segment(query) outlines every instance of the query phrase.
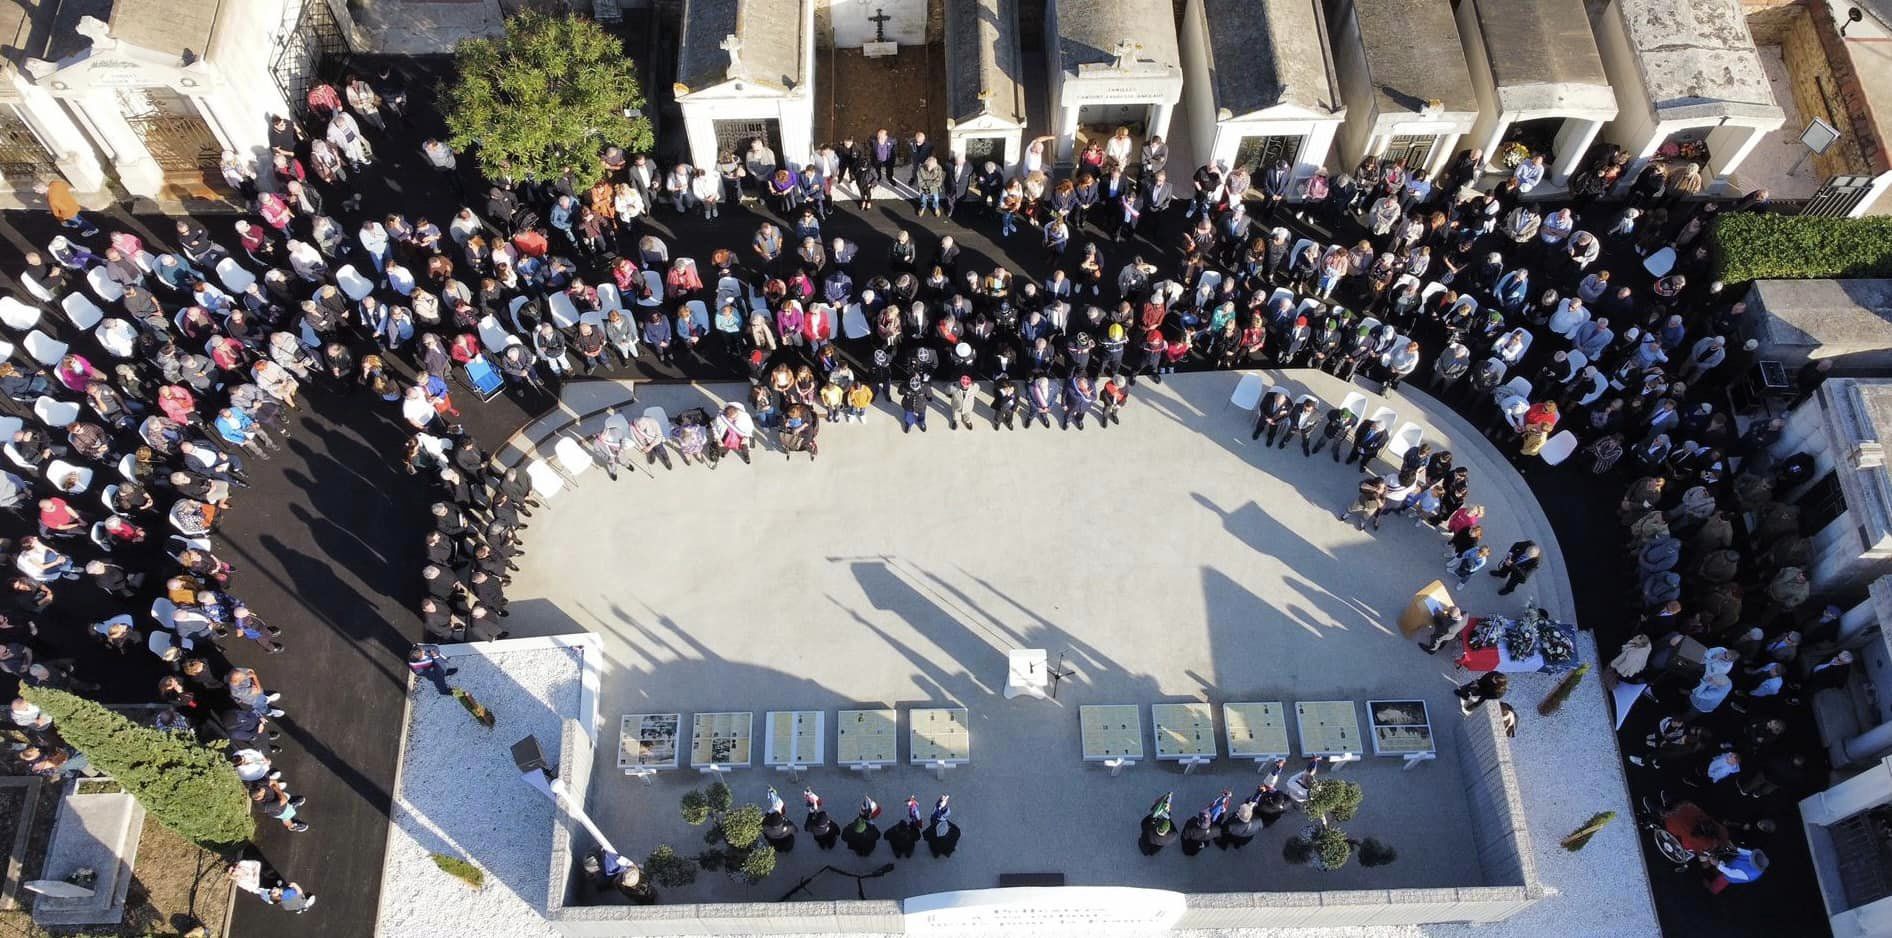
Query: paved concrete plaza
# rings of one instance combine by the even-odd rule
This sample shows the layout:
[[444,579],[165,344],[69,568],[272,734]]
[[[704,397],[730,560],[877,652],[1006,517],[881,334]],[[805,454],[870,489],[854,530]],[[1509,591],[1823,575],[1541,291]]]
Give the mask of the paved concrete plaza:
[[[1443,574],[1442,538],[1399,518],[1368,534],[1333,518],[1354,495],[1358,470],[1248,440],[1251,415],[1226,406],[1239,374],[1210,372],[1139,383],[1119,427],[993,431],[982,404],[978,429],[953,431],[936,411],[927,433],[900,434],[898,415],[881,408],[864,423],[824,426],[819,461],[763,450],[753,464],[628,474],[614,485],[594,468],[534,517],[508,623],[515,635],[592,631],[603,636],[605,666],[592,815],[623,851],[639,857],[662,841],[694,853],[701,836],[678,820],[677,797],[706,780],[686,766],[646,784],[618,771],[614,741],[621,713],[655,711],[693,712],[755,710],[755,765],[727,776],[739,800],[759,801],[774,784],[800,822],[799,784],[760,764],[765,711],[816,708],[829,713],[828,765],[803,775],[844,821],[865,792],[884,805],[888,825],[909,793],[926,805],[948,791],[965,838],[950,861],[917,856],[867,888],[878,899],[996,885],[1000,874],[1061,872],[1070,884],[1129,884],[1205,892],[1481,885],[1452,729],[1458,717],[1449,656],[1428,657],[1399,635],[1395,620],[1416,589]],[[1079,705],[1139,704],[1150,755],[1149,703],[1208,700],[1220,735],[1222,702],[1417,698],[1428,703],[1441,758],[1410,771],[1372,755],[1344,772],[1366,788],[1366,805],[1347,830],[1387,841],[1401,852],[1394,866],[1324,873],[1283,863],[1279,847],[1301,824],[1294,814],[1239,852],[1138,854],[1136,824],[1154,797],[1174,789],[1178,822],[1227,787],[1243,797],[1255,788],[1255,766],[1226,756],[1192,774],[1148,759],[1116,776],[1080,759]],[[1550,530],[1519,478],[1466,425],[1415,393],[1368,403],[1392,407],[1472,468],[1473,500],[1489,507],[1486,541],[1496,553],[1527,535],[1547,547],[1546,575],[1508,598],[1483,574],[1457,596],[1472,613],[1519,611],[1532,590],[1566,622],[1573,608]],[[970,713],[971,763],[945,776],[903,766],[864,777],[833,765],[833,711],[863,704],[899,707],[903,762],[908,707],[965,706]],[[865,872],[890,859],[820,851],[804,836],[767,883],[752,888],[714,874],[665,900],[773,900],[825,863]],[[1002,697],[1008,648],[1042,648],[1073,672],[1053,701]],[[640,386],[634,412],[655,403],[673,414],[739,387]],[[588,414],[623,389],[608,383],[576,383],[567,394],[566,413]],[[1332,402],[1359,388],[1298,371],[1284,384]],[[854,883],[828,874],[809,887],[817,898],[854,898]],[[1534,674],[1516,682],[1525,712],[1554,681]]]

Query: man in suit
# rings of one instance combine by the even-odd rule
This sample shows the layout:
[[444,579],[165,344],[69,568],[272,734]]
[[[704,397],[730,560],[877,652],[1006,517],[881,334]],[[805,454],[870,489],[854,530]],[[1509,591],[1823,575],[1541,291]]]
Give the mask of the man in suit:
[[919,170],[929,157],[934,155],[934,146],[923,131],[916,131],[907,142],[909,169],[909,186],[917,186]]
[[1166,172],[1159,170],[1153,176],[1149,184],[1142,187],[1139,197],[1142,210],[1139,222],[1139,231],[1147,240],[1160,237],[1162,216],[1169,208],[1174,198],[1173,188],[1168,181]]
[[1287,393],[1277,387],[1265,394],[1259,404],[1258,417],[1250,439],[1259,439],[1265,430],[1268,436],[1266,445],[1271,446],[1275,444],[1278,431],[1292,413],[1293,405]]
[[1389,431],[1377,420],[1368,420],[1360,425],[1355,435],[1353,447],[1344,462],[1352,465],[1357,459],[1364,470],[1373,460],[1389,440]]

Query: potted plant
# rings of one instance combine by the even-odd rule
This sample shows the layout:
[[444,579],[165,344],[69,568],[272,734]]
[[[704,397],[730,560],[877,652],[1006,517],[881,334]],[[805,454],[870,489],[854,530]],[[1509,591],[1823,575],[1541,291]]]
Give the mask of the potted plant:
[[1343,867],[1352,857],[1356,844],[1337,823],[1351,820],[1356,814],[1363,800],[1363,791],[1357,783],[1334,779],[1323,779],[1315,782],[1303,807],[1312,821],[1284,846],[1284,859],[1291,863],[1306,863],[1318,869],[1330,871]]
[[695,858],[703,870],[719,870],[752,884],[757,883],[772,873],[775,866],[775,850],[762,839],[763,811],[752,803],[735,807],[730,789],[719,780],[706,789],[686,792],[680,803],[682,817],[687,823],[697,826],[708,825],[704,838],[707,849]]

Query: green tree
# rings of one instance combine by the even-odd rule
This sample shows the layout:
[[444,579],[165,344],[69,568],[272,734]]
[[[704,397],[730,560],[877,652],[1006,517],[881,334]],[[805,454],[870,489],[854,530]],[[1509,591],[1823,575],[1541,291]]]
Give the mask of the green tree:
[[224,753],[198,744],[186,736],[141,726],[84,698],[44,687],[23,687],[22,694],[51,717],[64,739],[88,758],[91,764],[120,783],[166,828],[210,850],[227,849],[249,841],[255,830],[245,786]]
[[626,110],[641,110],[645,103],[634,63],[627,57],[620,41],[590,20],[533,11],[509,18],[504,37],[463,40],[455,51],[457,77],[441,87],[440,98],[453,147],[474,153],[482,171],[490,177],[535,175],[543,179],[559,174],[565,166],[593,167],[599,146],[610,142],[631,151],[648,150],[654,141],[647,118],[626,116]]

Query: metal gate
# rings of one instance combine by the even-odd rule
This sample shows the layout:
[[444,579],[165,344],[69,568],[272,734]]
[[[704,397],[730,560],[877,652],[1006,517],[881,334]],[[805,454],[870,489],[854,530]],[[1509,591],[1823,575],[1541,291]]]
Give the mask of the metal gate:
[[1291,170],[1296,165],[1303,138],[1299,136],[1244,136],[1239,143],[1234,165],[1247,167],[1251,172],[1259,172],[1274,164],[1278,160],[1286,160]]
[[168,89],[133,89],[119,92],[121,109],[127,121],[140,138],[156,163],[168,174],[194,175],[202,171],[219,179],[221,144],[191,100]]
[[307,92],[320,81],[325,67],[332,72],[339,72],[339,64],[350,52],[345,36],[327,0],[304,0],[294,28],[286,31],[279,42],[271,67],[272,77],[286,101],[300,114],[307,109]]
[[964,154],[968,163],[975,168],[981,167],[985,161],[990,161],[1001,167],[1007,166],[1006,140],[1002,137],[964,137]]
[[1871,192],[1874,177],[1862,175],[1845,175],[1831,177],[1802,208],[1799,214],[1828,217],[1850,217]]
[[1397,135],[1392,138],[1382,157],[1387,160],[1404,159],[1408,168],[1425,168],[1429,166],[1438,139],[1437,135]]
[[760,138],[777,157],[779,164],[787,155],[782,152],[778,120],[772,119],[757,120],[712,120],[712,127],[719,156],[726,151],[744,159],[753,140]]
[[29,180],[36,179],[52,170],[54,165],[52,156],[26,122],[9,106],[0,106],[0,176],[10,180]]

